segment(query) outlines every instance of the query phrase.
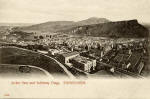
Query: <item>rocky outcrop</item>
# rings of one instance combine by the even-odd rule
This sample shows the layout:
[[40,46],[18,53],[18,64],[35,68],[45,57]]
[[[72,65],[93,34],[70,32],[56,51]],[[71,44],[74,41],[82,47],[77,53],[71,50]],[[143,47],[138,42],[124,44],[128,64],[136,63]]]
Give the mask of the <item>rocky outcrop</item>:
[[138,38],[148,37],[149,32],[148,29],[143,26],[144,25],[139,24],[137,20],[128,20],[126,21],[110,22],[105,23],[101,24],[97,24],[91,25],[80,26],[71,30],[72,31],[68,31],[68,33],[72,33],[80,35],[85,35],[96,36],[111,37],[116,37],[116,38],[120,37],[135,38],[133,37]]

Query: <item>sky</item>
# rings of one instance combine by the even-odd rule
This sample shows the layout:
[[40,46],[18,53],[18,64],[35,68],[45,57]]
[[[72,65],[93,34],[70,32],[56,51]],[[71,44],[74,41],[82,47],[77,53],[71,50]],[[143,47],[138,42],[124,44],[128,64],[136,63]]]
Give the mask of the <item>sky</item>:
[[77,21],[86,19],[92,17],[106,18],[112,21],[119,21],[124,20],[137,19],[139,22],[150,23],[150,0],[0,0],[0,22],[15,23],[41,23],[49,21]]

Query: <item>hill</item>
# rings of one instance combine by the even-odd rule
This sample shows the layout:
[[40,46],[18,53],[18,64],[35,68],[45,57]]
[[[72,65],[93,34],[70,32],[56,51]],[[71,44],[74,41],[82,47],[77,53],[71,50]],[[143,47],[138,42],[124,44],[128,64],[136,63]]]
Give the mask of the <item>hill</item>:
[[17,28],[17,30],[19,30],[29,32],[56,32],[64,30],[66,30],[70,29],[74,27],[86,25],[96,24],[108,22],[110,21],[104,18],[99,18],[93,17],[85,20],[84,20],[76,22],[72,21],[52,21],[39,24],[36,24],[31,26],[21,27]]
[[71,33],[81,35],[95,36],[110,37],[124,37],[128,38],[132,37],[130,38],[137,37],[135,38],[144,37],[148,37],[149,33],[148,29],[142,25],[137,22],[139,21],[135,20],[129,20],[125,21],[111,22],[110,22],[99,24],[87,25],[83,26],[79,26],[75,28],[70,29],[72,30],[68,30],[64,31],[67,33]]
[[93,17],[88,19],[76,22],[72,21],[60,21],[48,22],[34,25],[30,26],[23,27],[19,27],[14,30],[16,30],[28,32],[35,32],[40,33],[49,32],[59,32],[72,34],[77,35],[95,36],[96,37],[112,37],[117,38],[121,37],[130,38],[134,38],[147,37],[149,36],[149,32],[147,26],[146,27],[140,24],[139,24],[137,20],[129,20],[121,21],[111,22],[108,20],[104,18],[99,18]]
[[75,24],[82,26],[83,25],[88,25],[97,24],[110,22],[108,19],[104,18],[91,17],[91,18],[85,20],[79,21]]
[[11,27],[20,26],[18,27],[23,26],[29,26],[34,24],[32,23],[0,23],[0,26],[7,26]]

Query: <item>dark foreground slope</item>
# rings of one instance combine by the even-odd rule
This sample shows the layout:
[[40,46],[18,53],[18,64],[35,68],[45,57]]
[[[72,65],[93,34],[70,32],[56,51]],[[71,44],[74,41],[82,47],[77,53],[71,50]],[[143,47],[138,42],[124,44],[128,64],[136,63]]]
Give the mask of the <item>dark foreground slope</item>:
[[[71,29],[73,30],[67,31],[65,32],[68,32],[80,35],[85,35],[96,36],[111,37],[115,37],[119,38],[117,37],[134,38],[132,37],[139,38],[148,37],[149,32],[147,28],[146,28],[140,24],[139,24],[137,20],[128,20],[130,21],[125,21],[111,22],[100,24],[89,25],[81,26]],[[71,32],[72,31],[74,32]]]
[[0,64],[15,64],[20,65],[18,64],[23,65],[30,65],[39,67],[49,72],[53,77],[57,77],[61,76],[65,77],[69,77],[67,73],[64,70],[55,60],[44,56],[44,55],[36,53],[33,53],[33,52],[17,48],[9,47],[7,48],[0,48]]

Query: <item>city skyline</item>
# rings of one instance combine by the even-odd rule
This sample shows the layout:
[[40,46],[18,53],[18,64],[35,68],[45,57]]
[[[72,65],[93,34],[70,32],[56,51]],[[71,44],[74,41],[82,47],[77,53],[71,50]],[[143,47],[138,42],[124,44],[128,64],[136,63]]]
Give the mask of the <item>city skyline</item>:
[[137,0],[81,0],[43,0],[0,0],[1,7],[0,8],[0,22],[13,23],[41,23],[49,21],[78,21],[86,19],[92,17],[105,18],[111,21],[116,21],[127,20],[136,19],[141,23],[150,23],[149,16],[150,10],[148,9],[150,5],[150,1],[148,0],[138,0],[138,3]]

